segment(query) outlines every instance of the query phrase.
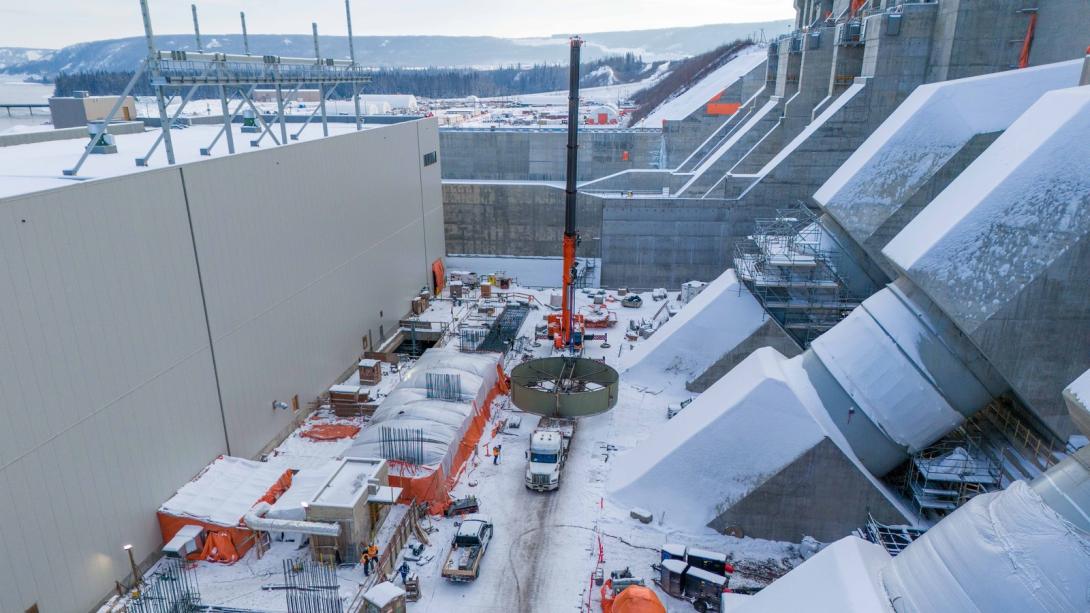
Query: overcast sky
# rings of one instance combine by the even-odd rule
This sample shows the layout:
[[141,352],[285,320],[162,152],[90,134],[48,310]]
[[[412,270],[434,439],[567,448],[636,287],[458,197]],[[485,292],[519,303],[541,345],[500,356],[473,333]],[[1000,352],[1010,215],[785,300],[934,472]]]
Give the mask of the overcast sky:
[[[353,0],[353,24],[356,35],[387,35],[428,34],[521,37],[574,33],[773,20],[793,17],[792,0],[391,0],[375,1]],[[0,47],[11,46],[57,48],[78,42],[142,35],[139,0],[0,0]],[[247,13],[248,30],[252,33],[310,33],[310,22],[317,21],[321,34],[345,35],[344,0],[197,0],[202,33],[239,33],[239,10]],[[155,33],[172,34],[192,32],[190,0],[149,0]]]

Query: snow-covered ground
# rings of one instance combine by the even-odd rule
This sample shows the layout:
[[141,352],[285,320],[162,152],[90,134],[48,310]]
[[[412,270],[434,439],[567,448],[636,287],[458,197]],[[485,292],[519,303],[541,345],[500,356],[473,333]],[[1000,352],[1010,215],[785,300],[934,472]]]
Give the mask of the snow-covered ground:
[[[644,79],[630,83],[586,88],[580,90],[581,101],[585,103],[610,103],[614,104],[630,98],[635,92],[653,85],[670,71],[670,63],[663,63],[650,75]],[[483,100],[510,100],[523,104],[535,106],[543,106],[554,105],[559,108],[565,108],[568,97],[568,91],[557,91],[498,98]]]
[[[413,611],[444,613],[599,611],[599,587],[591,585],[593,573],[600,565],[605,573],[626,568],[652,585],[652,564],[660,559],[660,546],[669,541],[719,551],[729,555],[739,569],[731,585],[762,585],[800,562],[793,544],[724,536],[706,528],[677,529],[669,517],[656,516],[647,526],[629,517],[629,508],[611,502],[606,489],[617,455],[656,435],[667,421],[666,406],[692,396],[663,373],[658,376],[641,372],[639,379],[622,377],[618,405],[610,412],[580,420],[558,491],[538,494],[524,487],[525,454],[537,417],[519,412],[502,396],[494,404],[492,423],[519,416],[522,425],[498,432],[493,439],[491,423],[451,492],[455,498],[473,494],[494,523],[495,535],[484,558],[480,578],[469,584],[454,584],[441,579],[440,568],[455,530],[455,520],[435,517],[427,521],[430,544],[410,569],[420,577],[422,598],[408,607]],[[195,563],[203,603],[268,611],[286,611],[284,591],[262,588],[282,584],[282,560],[305,557],[308,551],[291,542],[278,542],[259,560],[254,550],[234,565]],[[603,340],[588,340],[584,355],[618,365],[647,340],[623,340],[630,321],[649,321],[666,312],[648,292],[640,309],[622,308],[616,294],[607,291],[605,308],[617,313],[617,326],[607,330],[609,347],[602,347]],[[351,441],[324,443],[300,438],[296,432],[269,459],[293,467],[302,456],[312,465],[320,457],[336,458]],[[342,597],[351,599],[364,577],[358,566],[342,566],[338,572]],[[549,342],[534,348],[528,341],[523,352],[508,354],[505,365],[508,370],[523,360],[552,354]],[[529,339],[549,310],[543,307],[531,312],[519,333]],[[655,588],[668,611],[692,611],[691,604],[670,597]],[[555,289],[512,288],[511,292],[530,294],[546,305]],[[577,308],[592,308],[590,290],[577,292]],[[496,465],[484,450],[502,444],[501,461]],[[446,301],[435,301],[432,309],[450,309]],[[335,419],[323,412],[318,420]]]

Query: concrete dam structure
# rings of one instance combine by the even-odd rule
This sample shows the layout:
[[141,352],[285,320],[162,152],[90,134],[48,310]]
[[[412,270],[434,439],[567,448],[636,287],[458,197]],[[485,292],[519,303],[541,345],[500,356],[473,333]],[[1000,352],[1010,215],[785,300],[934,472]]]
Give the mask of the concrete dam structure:
[[[633,134],[597,135],[624,145],[589,144],[593,152],[581,166],[581,194],[594,202],[592,216],[601,210],[602,283],[608,286],[652,287],[677,285],[692,278],[710,280],[732,265],[736,245],[747,241],[758,219],[776,217],[777,211],[800,202],[813,207],[812,195],[919,85],[1009,70],[1019,65],[1021,44],[1030,18],[1022,1],[866,2],[853,14],[850,0],[798,1],[799,30],[768,45],[766,60],[721,87],[722,100],[738,101],[739,110],[727,118],[706,115],[705,105],[697,105],[684,120],[665,123],[654,147],[654,135],[641,135],[625,167],[607,154],[632,144]],[[511,209],[500,220],[519,214],[550,217],[558,215],[548,196],[549,189],[524,138],[556,138],[534,134],[502,137],[512,142],[501,149],[513,155],[497,173],[494,153],[482,152],[481,167],[445,175],[444,202],[452,205],[446,221],[450,253],[506,255],[510,245],[503,221],[490,224],[474,212],[474,206]],[[1029,67],[1082,57],[1080,33],[1090,26],[1084,7],[1076,0],[1053,0],[1038,7],[1033,41],[1024,60]],[[444,146],[463,151],[485,143],[477,133],[444,132]],[[473,234],[490,238],[466,245],[457,238]],[[889,280],[878,272],[877,287]],[[745,55],[731,61],[745,64]],[[550,250],[533,255],[557,255]]]
[[[714,527],[767,538],[796,539],[805,533],[829,541],[846,535],[869,518],[885,524],[913,523],[922,511],[940,507],[931,488],[911,489],[906,499],[887,477],[906,463],[926,467],[938,443],[1005,399],[1022,422],[1061,449],[1075,429],[1060,392],[1090,366],[1084,350],[1090,311],[1085,293],[1087,223],[1090,87],[1077,85],[1085,62],[1074,61],[1015,72],[951,81],[917,89],[818,193],[832,222],[852,228],[898,218],[901,228],[880,250],[885,265],[900,274],[791,360],[768,348],[756,350],[694,401],[692,409],[668,424],[664,435],[676,444],[636,450],[620,459],[623,469],[612,487],[617,499],[631,505],[652,505]],[[700,488],[674,488],[666,476],[691,459],[692,449],[718,449],[715,462],[726,472]],[[979,133],[989,135],[990,144],[917,210],[911,203],[974,141]],[[958,117],[964,102],[994,97],[998,87],[1010,92],[1009,105],[996,105],[977,124]],[[893,192],[883,180],[895,158],[899,176],[910,177]],[[920,123],[940,127],[947,121],[951,128],[934,133],[919,130]],[[1016,482],[1019,475],[1004,475],[996,483]],[[1013,440],[1003,443],[1010,454],[1018,447]],[[842,197],[848,185],[855,186],[853,197]]]

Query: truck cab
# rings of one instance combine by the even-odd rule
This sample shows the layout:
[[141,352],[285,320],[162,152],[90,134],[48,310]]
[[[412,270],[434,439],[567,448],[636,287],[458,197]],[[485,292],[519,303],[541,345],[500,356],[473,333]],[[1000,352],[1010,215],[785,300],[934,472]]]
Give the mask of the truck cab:
[[560,472],[563,461],[564,449],[563,435],[557,430],[535,430],[531,437],[525,481],[527,487],[537,491],[549,491],[557,489],[559,485]]

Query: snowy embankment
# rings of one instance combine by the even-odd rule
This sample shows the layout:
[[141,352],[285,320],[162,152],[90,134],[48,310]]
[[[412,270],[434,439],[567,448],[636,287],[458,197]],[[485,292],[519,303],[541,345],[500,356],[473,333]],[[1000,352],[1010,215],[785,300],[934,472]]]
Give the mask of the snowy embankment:
[[763,324],[766,318],[764,310],[748,290],[738,280],[732,269],[725,272],[712,282],[674,317],[667,322],[649,339],[621,359],[620,366],[629,380],[658,381],[676,386],[682,386],[700,376],[717,361],[747,338]]
[[[782,368],[785,358],[773,349],[765,348],[757,351],[699,396],[679,415],[665,424],[644,443],[617,459],[609,485],[612,498],[620,504],[650,509],[674,525],[692,530],[705,526],[730,505],[744,497],[765,479],[818,443],[826,434],[792,389]],[[774,446],[769,444],[768,430],[774,424],[777,433]]]
[[767,48],[759,45],[752,45],[738,53],[735,57],[718,68],[683,92],[666,101],[640,122],[636,127],[660,127],[664,119],[674,121],[683,119],[702,107],[718,94],[762,63],[767,58]]

